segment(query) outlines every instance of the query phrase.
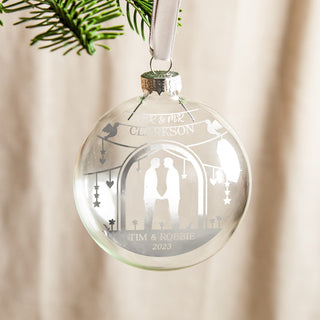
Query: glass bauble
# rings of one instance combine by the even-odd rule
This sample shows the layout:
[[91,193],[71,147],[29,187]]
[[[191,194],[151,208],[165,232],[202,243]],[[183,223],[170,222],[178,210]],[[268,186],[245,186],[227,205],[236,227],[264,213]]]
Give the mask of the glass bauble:
[[180,85],[180,77],[177,73],[151,72],[142,75],[144,95],[130,100],[106,113],[99,121],[82,146],[76,165],[74,180],[74,190],[77,208],[83,223],[91,236],[105,251],[122,261],[134,266],[149,269],[161,270],[182,268],[196,264],[215,254],[231,236],[243,215],[248,204],[251,182],[249,165],[244,149],[231,127],[214,111],[201,103],[187,100],[179,97]]

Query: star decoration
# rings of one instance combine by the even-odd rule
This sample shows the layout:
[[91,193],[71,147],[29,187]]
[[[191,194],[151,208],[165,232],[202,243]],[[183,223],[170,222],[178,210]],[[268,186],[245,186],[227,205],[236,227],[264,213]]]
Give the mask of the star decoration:
[[99,194],[94,194],[95,199],[96,198],[99,198]]
[[94,190],[98,190],[99,188],[99,186],[97,185],[93,187],[96,189]]
[[99,207],[99,206],[101,202],[95,201],[94,203],[93,201],[94,207]]
[[225,184],[226,187],[228,188],[230,185],[229,181],[226,181]]
[[224,204],[230,204],[231,200],[230,198],[225,198],[224,200]]
[[186,174],[182,174],[182,179],[186,179],[187,177],[187,175]]

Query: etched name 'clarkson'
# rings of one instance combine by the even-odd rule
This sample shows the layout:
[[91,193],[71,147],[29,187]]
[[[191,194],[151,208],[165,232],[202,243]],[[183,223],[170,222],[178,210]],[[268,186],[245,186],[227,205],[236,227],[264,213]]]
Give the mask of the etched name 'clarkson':
[[182,136],[192,134],[194,133],[194,124],[189,124],[185,125],[168,127],[140,127],[134,126],[130,127],[130,134],[136,136],[152,136],[150,137],[157,136],[165,137]]

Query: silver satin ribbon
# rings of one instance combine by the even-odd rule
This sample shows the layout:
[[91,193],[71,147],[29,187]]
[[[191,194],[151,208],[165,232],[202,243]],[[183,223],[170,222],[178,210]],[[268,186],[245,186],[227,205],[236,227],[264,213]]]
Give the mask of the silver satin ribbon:
[[151,23],[149,44],[152,57],[155,59],[168,61],[171,60],[173,47],[175,36],[178,18],[178,16],[181,0],[154,0],[153,7],[152,19]]

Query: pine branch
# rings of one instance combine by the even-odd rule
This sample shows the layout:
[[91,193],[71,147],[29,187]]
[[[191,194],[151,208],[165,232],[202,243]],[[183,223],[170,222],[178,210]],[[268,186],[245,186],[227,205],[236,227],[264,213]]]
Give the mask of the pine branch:
[[15,24],[28,23],[27,28],[36,28],[43,27],[47,29],[32,39],[30,44],[33,45],[39,42],[46,43],[39,48],[50,48],[51,52],[62,48],[66,49],[65,54],[76,48],[79,55],[82,50],[86,50],[88,54],[92,55],[96,51],[95,44],[109,50],[109,47],[99,42],[110,39],[114,39],[118,36],[123,34],[123,25],[118,25],[110,27],[102,27],[103,23],[123,15],[116,0],[23,0],[10,5],[2,6],[2,11],[6,13],[15,12],[25,10],[29,11],[29,16],[20,18]]
[[[138,35],[140,32],[143,39],[144,41],[145,39],[145,33],[144,31],[145,25],[150,28],[151,22],[153,4],[153,0],[126,0],[126,14],[128,22],[132,30],[136,31]],[[138,27],[138,24],[138,14],[140,17],[140,23]],[[130,9],[131,6],[133,9],[133,15]]]
[[[1,2],[0,4],[0,14],[4,13],[4,8]],[[3,26],[3,23],[0,19],[0,26]]]
[[[123,34],[124,25],[105,26],[106,23],[122,15],[126,15],[130,26],[134,30],[145,39],[145,27],[150,27],[152,14],[153,0],[124,0],[126,4],[125,14],[120,7],[120,0],[15,0],[0,0],[0,14],[5,13],[11,13],[21,11],[26,11],[30,14],[26,17],[22,17],[15,24],[27,23],[27,28],[46,28],[46,30],[33,38],[30,44],[34,45],[38,43],[43,43],[39,48],[48,48],[52,51],[60,49],[66,49],[64,55],[75,49],[79,55],[85,49],[90,56],[96,51],[95,46],[99,46],[109,50],[109,47],[104,44],[104,40],[114,39]],[[0,25],[4,24],[0,19]]]
[[[144,29],[146,25],[149,29],[150,28],[152,16],[153,4],[153,0],[126,0],[126,16],[131,29],[135,31],[142,36],[143,40],[145,40],[145,36]],[[182,18],[178,17],[178,26],[181,26],[180,22]],[[140,24],[138,24],[138,14],[140,17]],[[133,7],[133,13],[130,11]],[[182,12],[181,8],[179,12]]]

